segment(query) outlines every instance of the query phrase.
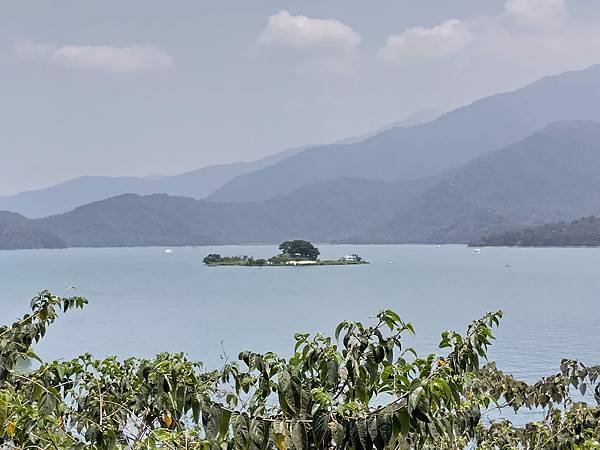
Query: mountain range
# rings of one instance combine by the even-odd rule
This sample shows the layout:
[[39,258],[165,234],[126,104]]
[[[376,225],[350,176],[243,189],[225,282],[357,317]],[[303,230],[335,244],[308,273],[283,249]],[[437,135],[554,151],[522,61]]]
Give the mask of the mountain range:
[[399,208],[391,220],[342,240],[349,242],[390,243],[466,243],[482,235],[522,226],[562,220],[569,220],[583,215],[600,213],[600,123],[574,121],[553,124],[519,142],[478,158],[442,177],[441,181],[412,200],[409,204]]
[[[255,203],[219,203],[161,194],[142,196],[135,194],[125,194],[79,207],[70,212],[39,219],[29,219],[14,213],[4,213],[7,217],[0,216],[0,249],[26,248],[150,246],[155,245],[170,246],[280,242],[291,236],[301,236],[314,241],[325,242],[370,226],[374,220],[389,219],[395,206],[405,204],[433,184],[435,179],[406,182],[396,184],[358,179],[339,179],[313,185],[290,194]],[[14,236],[19,236],[19,241],[15,245]]]
[[[73,179],[48,188],[25,192],[10,196],[0,197],[0,210],[9,210],[31,218],[37,218],[62,213],[92,202],[127,193],[134,193],[142,195],[158,193],[202,199],[236,177],[271,166],[313,146],[308,145],[285,150],[258,160],[249,162],[237,162],[228,164],[214,165],[172,176],[128,177],[84,176]],[[389,124],[365,135],[346,138],[339,142],[348,144],[359,142],[384,131],[398,127],[408,127],[432,120],[443,114],[435,110],[421,110],[400,121]]]
[[0,197],[0,210],[10,210],[34,219],[68,211],[82,205],[95,201],[126,193],[148,194],[157,193],[164,193],[195,198],[203,198],[230,180],[240,175],[274,164],[307,148],[306,146],[286,150],[271,156],[252,162],[240,162],[218,165],[214,165],[172,176],[130,177],[86,176],[76,178],[47,188],[19,193],[11,196]]
[[392,182],[436,175],[466,163],[472,159],[511,144],[552,123],[565,120],[600,120],[600,65],[584,70],[545,78],[516,91],[490,96],[450,112],[431,122],[407,128],[393,128],[356,143],[312,147],[268,167],[236,177],[206,198],[213,201],[250,201],[263,200],[277,194],[287,193],[306,185],[342,176]]
[[[600,65],[588,69],[545,78],[517,91],[491,96],[420,125],[393,127],[339,144],[296,149],[268,161],[259,168],[232,178],[205,199],[191,198],[188,190],[181,196],[151,193],[125,194],[89,203],[64,213],[34,220],[14,213],[0,213],[0,248],[31,248],[75,246],[162,246],[276,242],[297,237],[322,242],[383,243],[466,243],[488,234],[600,213],[600,106]],[[180,183],[180,189],[192,189],[193,177]],[[148,183],[165,182],[164,178],[144,180]]]
[[571,219],[586,214],[600,214],[600,123],[576,121],[554,124],[522,140],[439,176],[393,183],[350,178],[343,178],[311,185],[288,194],[258,202],[223,203],[157,194],[145,196],[127,194],[82,206],[70,212],[41,219],[29,219],[9,212],[0,217],[0,248],[81,246],[92,247],[165,245],[172,246],[247,243],[275,243],[295,236],[320,242],[385,243],[466,243],[484,234],[512,229],[521,226]]

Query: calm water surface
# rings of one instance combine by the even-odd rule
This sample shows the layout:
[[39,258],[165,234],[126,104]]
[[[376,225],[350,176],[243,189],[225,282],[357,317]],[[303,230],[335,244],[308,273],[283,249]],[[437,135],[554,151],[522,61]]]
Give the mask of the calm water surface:
[[450,328],[462,331],[469,321],[490,310],[504,309],[506,315],[489,356],[502,367],[529,381],[556,371],[562,357],[574,357],[590,364],[600,363],[600,249],[527,249],[485,248],[479,254],[464,246],[321,246],[322,256],[336,258],[355,251],[370,261],[371,265],[343,267],[263,268],[223,267],[209,268],[202,265],[202,257],[213,252],[229,255],[242,254],[265,257],[275,254],[276,246],[245,246],[178,248],[168,255],[159,248],[41,250],[0,252],[0,322],[7,323],[27,311],[29,298],[46,287],[58,294],[66,294],[65,286],[77,286],[77,294],[88,297],[90,304],[85,310],[70,313],[56,323],[36,350],[45,358],[69,358],[87,351],[99,357],[114,354],[123,357],[137,355],[150,357],[161,351],[182,351],[214,368],[222,364],[223,348],[231,359],[241,350],[274,351],[289,354],[293,332],[332,331],[341,319],[367,320],[382,308],[392,308],[416,326],[417,336],[411,343],[422,351],[436,351],[440,331]]

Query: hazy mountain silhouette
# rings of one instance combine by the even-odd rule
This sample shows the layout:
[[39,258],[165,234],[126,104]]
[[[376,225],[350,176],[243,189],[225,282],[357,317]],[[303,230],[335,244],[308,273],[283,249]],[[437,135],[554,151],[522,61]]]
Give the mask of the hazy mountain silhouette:
[[375,181],[343,178],[306,187],[288,195],[254,203],[217,203],[160,194],[147,195],[125,194],[79,207],[69,212],[40,219],[28,219],[13,213],[0,214],[0,230],[10,225],[11,215],[18,216],[20,229],[33,231],[17,239],[9,236],[4,242],[0,241],[0,248],[75,247],[148,246],[157,245],[172,246],[272,242],[278,242],[294,236],[322,242],[372,226],[373,222],[390,219],[397,206],[406,204],[435,183],[436,179],[418,180],[394,184]]
[[600,122],[561,122],[552,125],[515,144],[472,161],[397,211],[392,220],[345,240],[353,242],[386,243],[465,243],[486,234],[514,228],[522,225],[574,219],[581,216],[600,213]]
[[[286,150],[253,162],[239,162],[228,164],[214,165],[173,176],[121,177],[87,176],[76,178],[48,188],[20,193],[12,196],[0,197],[0,210],[10,210],[32,218],[36,218],[63,213],[82,205],[127,193],[134,193],[143,195],[159,193],[202,199],[232,179],[240,175],[265,168],[311,147],[307,145]],[[440,111],[424,110],[413,114],[404,120],[386,126],[366,135],[344,139],[343,142],[355,142],[363,140],[377,133],[395,126],[410,126],[430,120],[440,115]]]
[[25,192],[10,196],[0,197],[0,210],[8,210],[17,212],[31,218],[43,217],[68,211],[76,207],[95,201],[104,199],[126,193],[148,194],[157,193],[167,193],[173,195],[203,198],[223,184],[241,174],[260,169],[277,162],[303,150],[308,147],[299,147],[286,150],[259,160],[251,162],[238,162],[229,164],[215,165],[172,176],[123,177],[86,176],[76,178],[48,188]]
[[478,158],[459,168],[437,177],[394,183],[348,178],[313,184],[289,194],[258,202],[236,203],[220,203],[161,194],[145,196],[127,194],[83,206],[64,214],[33,220],[11,213],[0,214],[0,228],[3,232],[2,248],[28,248],[73,246],[102,247],[106,246],[197,245],[269,242],[273,243],[292,238],[302,238],[321,242],[330,241],[364,243],[466,243],[483,235],[514,229],[521,226],[573,219],[585,215],[600,214],[600,122],[558,122],[512,145]]
[[236,177],[207,198],[214,201],[256,201],[287,193],[316,182],[325,181],[342,176],[393,182],[435,175],[465,163],[474,158],[513,143],[552,123],[563,120],[600,120],[600,65],[588,69],[545,78],[516,91],[491,96],[450,112],[431,122],[407,128],[397,127],[372,136],[361,142],[312,147],[268,167]]

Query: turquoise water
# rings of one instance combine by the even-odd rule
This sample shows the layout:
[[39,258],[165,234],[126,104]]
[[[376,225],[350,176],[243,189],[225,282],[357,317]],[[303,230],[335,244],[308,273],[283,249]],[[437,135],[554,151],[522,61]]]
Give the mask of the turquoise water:
[[214,368],[222,364],[224,352],[231,360],[242,350],[290,352],[293,332],[331,332],[341,319],[367,320],[382,308],[392,308],[416,326],[417,336],[411,343],[422,351],[436,351],[440,331],[449,328],[463,330],[469,321],[490,310],[503,309],[506,314],[489,357],[501,367],[528,381],[555,372],[562,357],[576,357],[589,364],[600,364],[600,249],[524,249],[486,248],[479,253],[462,246],[320,246],[323,258],[336,258],[355,251],[372,263],[359,266],[245,268],[241,267],[205,267],[201,261],[206,254],[215,252],[227,255],[244,254],[262,258],[276,253],[276,246],[176,248],[168,255],[160,248],[40,250],[0,252],[0,322],[7,323],[28,310],[28,300],[44,287],[65,295],[67,286],[77,286],[76,293],[87,297],[91,304],[83,311],[72,312],[57,322],[36,350],[45,358],[69,358],[87,351],[99,357],[114,354],[123,357],[135,355],[152,356],[161,350],[182,351]]

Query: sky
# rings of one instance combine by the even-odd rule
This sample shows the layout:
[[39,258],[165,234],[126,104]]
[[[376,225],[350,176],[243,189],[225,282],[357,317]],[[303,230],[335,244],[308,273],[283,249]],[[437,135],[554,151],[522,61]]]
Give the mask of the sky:
[[150,0],[56,1],[21,0],[1,4],[0,26],[0,196],[40,188],[82,175],[125,175],[174,174],[213,164],[256,159],[294,146],[332,142],[345,137],[363,134],[427,108],[446,111],[487,95],[518,88],[541,77],[600,63],[600,2],[596,0],[378,0],[374,3],[361,0],[183,0],[172,2]]

